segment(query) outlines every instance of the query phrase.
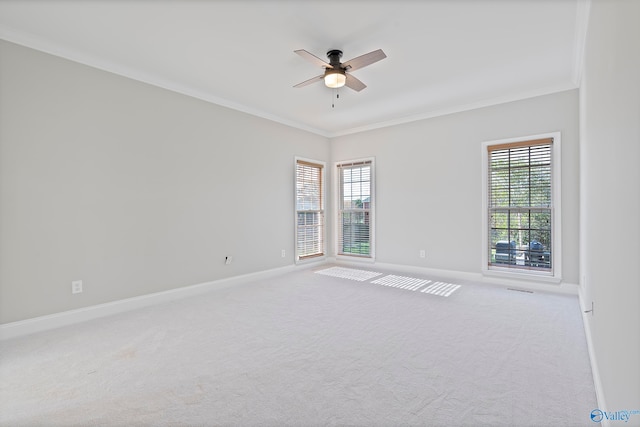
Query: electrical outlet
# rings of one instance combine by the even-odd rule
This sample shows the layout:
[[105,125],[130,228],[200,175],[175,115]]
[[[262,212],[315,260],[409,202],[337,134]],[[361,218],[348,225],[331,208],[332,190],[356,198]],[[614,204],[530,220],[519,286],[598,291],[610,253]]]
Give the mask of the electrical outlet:
[[420,250],[419,253],[419,257],[421,258],[425,258],[426,256],[426,252],[423,248],[423,250]]
[[231,256],[226,256],[225,259],[225,265],[228,265],[232,263],[232,261],[233,257]]
[[282,249],[281,253],[281,257],[284,257],[282,258],[286,257],[286,253],[285,249]]
[[71,284],[71,290],[72,294],[82,293],[83,291],[83,284],[82,280],[77,280],[79,281],[72,281]]
[[594,314],[594,303],[592,300],[591,305],[591,309],[587,310],[584,310],[585,315],[587,313],[591,313],[592,317]]

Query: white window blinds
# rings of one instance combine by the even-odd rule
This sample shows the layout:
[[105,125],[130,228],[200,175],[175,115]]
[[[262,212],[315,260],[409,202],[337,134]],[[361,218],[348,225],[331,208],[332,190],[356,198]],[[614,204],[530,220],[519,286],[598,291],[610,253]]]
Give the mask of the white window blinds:
[[296,260],[324,255],[325,251],[324,234],[324,198],[323,165],[297,159],[296,164]]
[[372,173],[372,160],[357,162],[337,164],[339,178],[338,223],[338,254],[365,257],[372,257],[372,214],[373,210]]
[[551,272],[553,267],[552,256],[552,220],[553,216],[552,195],[552,138],[497,145],[488,146],[489,171],[488,194],[489,266]]

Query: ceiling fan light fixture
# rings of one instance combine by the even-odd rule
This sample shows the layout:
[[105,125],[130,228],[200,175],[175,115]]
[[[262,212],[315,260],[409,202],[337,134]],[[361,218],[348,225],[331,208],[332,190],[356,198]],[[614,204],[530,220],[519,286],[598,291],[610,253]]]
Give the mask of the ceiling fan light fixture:
[[339,88],[345,85],[346,81],[346,75],[336,70],[328,70],[324,77],[325,85],[330,88]]

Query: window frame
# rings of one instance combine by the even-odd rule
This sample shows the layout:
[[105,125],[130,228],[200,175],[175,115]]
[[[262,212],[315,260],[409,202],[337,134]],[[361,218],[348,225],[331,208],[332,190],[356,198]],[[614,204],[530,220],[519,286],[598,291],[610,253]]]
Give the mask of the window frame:
[[[340,161],[334,163],[334,199],[335,203],[334,216],[334,237],[335,253],[336,259],[365,262],[374,262],[376,253],[375,246],[376,239],[375,224],[375,213],[376,199],[375,184],[376,180],[375,175],[375,157],[360,158]],[[364,255],[356,254],[342,253],[341,248],[341,231],[342,191],[343,185],[340,167],[351,165],[365,164],[366,163],[370,164],[370,198],[368,211],[369,213],[369,255]]]
[[[326,174],[327,170],[326,166],[326,162],[302,157],[294,157],[294,258],[296,264],[310,262],[316,262],[325,259],[327,255],[327,232],[326,209],[326,191],[327,183]],[[312,166],[316,166],[320,168],[320,210],[298,210],[298,165],[300,163]],[[298,221],[298,216],[299,212],[318,212],[322,222],[320,235],[319,233],[321,250],[319,254],[305,255],[300,255],[298,247],[298,230],[299,226]]]
[[[562,279],[562,250],[561,191],[561,133],[556,131],[548,133],[490,141],[486,141],[481,144],[482,156],[482,246],[481,257],[482,263],[481,270],[483,275],[510,278],[520,278],[544,282],[559,283]],[[536,270],[523,268],[503,267],[490,263],[489,234],[490,229],[489,202],[489,185],[490,163],[489,150],[491,146],[522,143],[550,138],[554,140],[551,146],[551,264],[551,271]]]

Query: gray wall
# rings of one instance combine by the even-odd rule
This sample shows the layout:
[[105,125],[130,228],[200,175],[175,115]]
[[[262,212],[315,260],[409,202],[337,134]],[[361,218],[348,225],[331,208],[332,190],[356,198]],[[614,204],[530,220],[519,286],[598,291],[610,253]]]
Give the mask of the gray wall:
[[[591,331],[595,358],[597,363],[602,390],[606,398],[606,410],[640,409],[640,224],[640,48],[638,42],[640,38],[640,1],[592,1],[586,48],[583,81],[580,92],[581,138],[581,272],[585,304],[595,303],[593,315],[586,318]],[[636,415],[632,419],[637,426],[640,421],[640,416]]]
[[[0,41],[0,306],[0,324],[184,286],[293,264],[294,229],[293,200],[294,155],[329,161],[328,139],[234,111],[2,41]],[[71,295],[71,280],[83,280],[84,293]],[[225,267],[224,256],[234,255],[234,263]],[[281,249],[286,249],[287,257],[281,258]]]
[[[1,165],[0,322],[5,323],[286,265],[293,263],[293,159],[295,155],[329,162],[375,155],[377,182],[377,261],[461,272],[481,271],[481,141],[559,131],[563,134],[563,270],[565,282],[578,282],[578,212],[577,91],[570,91],[337,138],[332,140],[257,118],[9,43],[1,42]],[[77,296],[70,293],[70,281],[83,279],[85,291]],[[223,262],[226,255],[234,255],[234,263],[226,267]],[[332,227],[329,222],[329,253],[333,251]],[[425,259],[418,258],[420,248],[428,251]],[[287,250],[287,258],[280,258],[281,249]]]
[[[562,140],[562,269],[564,282],[578,284],[579,201],[578,90],[574,90],[524,100],[332,139],[332,161],[371,156],[376,156],[377,201],[376,212],[376,261],[459,272],[480,273],[482,264],[482,179],[481,142],[560,131]],[[426,249],[426,259],[419,258],[420,249]]]

